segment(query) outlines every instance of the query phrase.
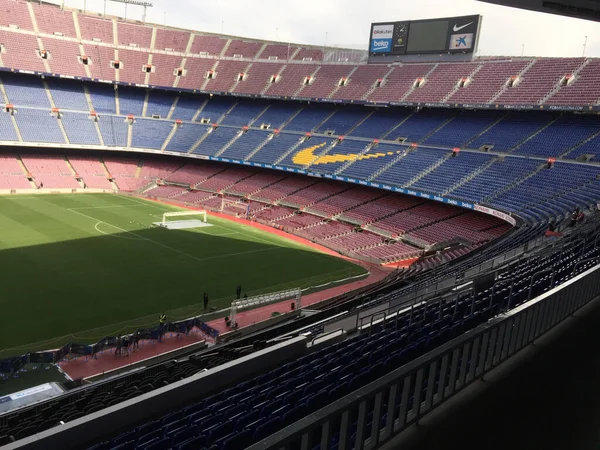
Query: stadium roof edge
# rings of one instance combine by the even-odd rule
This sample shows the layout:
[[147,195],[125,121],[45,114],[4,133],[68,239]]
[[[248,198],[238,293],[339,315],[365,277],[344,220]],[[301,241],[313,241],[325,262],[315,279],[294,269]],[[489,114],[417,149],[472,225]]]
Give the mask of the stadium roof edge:
[[600,21],[600,5],[597,0],[557,0],[553,1],[541,0],[477,0],[482,2],[521,9],[581,19],[595,21]]

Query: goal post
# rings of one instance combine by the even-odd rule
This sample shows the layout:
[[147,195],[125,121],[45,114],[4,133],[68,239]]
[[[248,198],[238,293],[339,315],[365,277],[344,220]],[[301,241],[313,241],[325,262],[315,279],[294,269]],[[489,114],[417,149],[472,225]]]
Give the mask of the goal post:
[[222,197],[221,202],[221,206],[219,212],[224,213],[226,208],[227,207],[231,208],[235,211],[240,211],[234,214],[238,217],[242,217],[247,219],[249,217],[250,205],[249,203],[242,203],[238,200],[233,200]]
[[194,216],[201,215],[203,223],[207,223],[207,214],[206,210],[197,210],[193,211],[189,211],[171,212],[166,212],[163,214],[162,221],[163,227],[167,222],[168,217],[173,217]]

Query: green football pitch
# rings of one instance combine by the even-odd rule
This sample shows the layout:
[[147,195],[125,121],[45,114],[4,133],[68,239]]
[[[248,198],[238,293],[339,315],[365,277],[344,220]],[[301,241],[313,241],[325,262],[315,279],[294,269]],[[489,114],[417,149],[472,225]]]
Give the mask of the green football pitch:
[[105,336],[155,325],[160,312],[165,311],[170,320],[184,319],[202,313],[202,292],[208,293],[211,308],[224,309],[231,305],[238,283],[249,296],[296,287],[307,288],[366,274],[365,269],[342,259],[319,252],[288,239],[231,221],[209,216],[210,227],[182,230],[169,230],[151,225],[161,220],[164,212],[181,210],[175,207],[130,197],[106,194],[72,195],[0,196],[0,264],[1,296],[0,357],[32,350],[55,348],[66,342],[93,342]]

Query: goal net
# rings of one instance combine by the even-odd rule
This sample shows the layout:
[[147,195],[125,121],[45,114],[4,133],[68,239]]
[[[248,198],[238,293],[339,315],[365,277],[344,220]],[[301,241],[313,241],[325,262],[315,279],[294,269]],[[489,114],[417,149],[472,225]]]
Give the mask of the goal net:
[[237,200],[232,200],[222,197],[220,212],[229,214],[233,215],[237,217],[248,218],[249,214],[250,205],[247,203],[242,203]]
[[[195,211],[165,212],[163,214],[161,222],[155,222],[154,225],[169,229],[181,229],[196,228],[208,226],[212,226],[207,222],[207,214],[205,210],[199,210]],[[194,218],[178,219],[184,217],[189,217],[194,216],[200,218]],[[173,217],[177,220],[172,220]]]

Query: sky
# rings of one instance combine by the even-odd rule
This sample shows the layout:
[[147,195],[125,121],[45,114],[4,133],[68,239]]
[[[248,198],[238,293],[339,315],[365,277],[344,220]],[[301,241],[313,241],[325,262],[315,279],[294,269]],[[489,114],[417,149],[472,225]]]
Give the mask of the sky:
[[[207,32],[286,42],[367,49],[371,22],[424,19],[479,14],[483,16],[482,30],[479,43],[478,55],[533,56],[582,56],[587,35],[586,56],[600,57],[600,23],[587,21],[493,5],[472,0],[398,0],[394,1],[382,0],[369,1],[361,0],[283,0],[277,1],[255,0],[151,0],[155,6],[148,8],[146,21],[161,24]],[[65,0],[65,5],[83,10],[85,1],[87,10],[102,13],[104,6],[103,0]],[[108,2],[107,14],[125,17],[125,4]],[[141,20],[143,7],[128,5],[126,18]]]

